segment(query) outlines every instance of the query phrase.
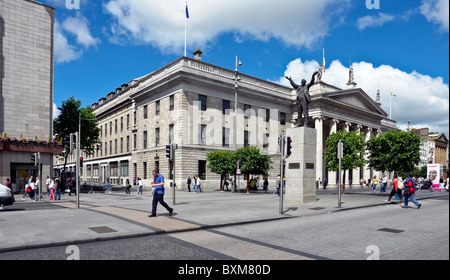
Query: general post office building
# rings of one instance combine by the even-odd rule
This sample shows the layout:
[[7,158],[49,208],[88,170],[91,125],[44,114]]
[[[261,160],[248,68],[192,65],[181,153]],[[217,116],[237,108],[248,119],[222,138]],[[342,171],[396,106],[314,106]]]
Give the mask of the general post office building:
[[[236,79],[237,72],[201,61],[201,52],[197,51],[194,58],[182,57],[154,72],[123,85],[91,105],[97,118],[100,131],[101,144],[94,155],[83,155],[82,181],[91,184],[104,184],[108,178],[111,184],[124,185],[128,178],[132,184],[134,178],[144,178],[144,185],[148,187],[153,180],[152,170],[158,168],[165,178],[170,180],[174,175],[169,173],[171,163],[166,156],[166,145],[177,143],[175,174],[177,188],[186,188],[187,176],[199,175],[206,188],[219,188],[220,176],[211,172],[207,167],[206,153],[220,149],[233,150],[247,145],[258,146],[273,159],[273,167],[269,175],[270,187],[274,188],[276,178],[280,171],[280,148],[278,142],[278,137],[296,122],[297,116],[295,101],[296,92],[291,88],[240,73]],[[336,174],[325,170],[322,155],[325,149],[325,142],[328,135],[338,130],[363,131],[367,138],[396,127],[395,121],[390,120],[379,104],[361,89],[351,85],[346,89],[340,89],[319,80],[310,90],[312,101],[310,105],[310,121],[308,126],[317,129],[317,149],[316,170],[317,178],[327,178],[331,187],[336,180]],[[365,168],[350,171],[349,177],[359,181],[359,177],[370,178],[375,171]],[[71,157],[72,161],[69,165],[69,170],[74,169],[75,157]],[[235,114],[235,90],[237,90],[237,114]],[[55,161],[55,166],[62,167],[62,159]],[[237,115],[237,126],[235,127],[235,115]]]

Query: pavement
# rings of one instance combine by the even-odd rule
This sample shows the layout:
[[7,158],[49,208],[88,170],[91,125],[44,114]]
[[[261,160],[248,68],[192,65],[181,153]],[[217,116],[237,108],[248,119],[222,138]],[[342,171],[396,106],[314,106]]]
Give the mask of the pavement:
[[[143,195],[138,195],[133,188],[131,194],[125,194],[124,188],[110,193],[80,194],[80,208],[76,209],[76,196],[63,195],[59,201],[50,201],[46,198],[42,201],[21,200],[22,195],[15,195],[16,203],[12,206],[6,206],[0,210],[0,253],[53,246],[66,246],[83,243],[153,235],[183,232],[284,219],[290,219],[339,211],[349,211],[366,207],[384,207],[389,192],[382,194],[369,188],[348,188],[341,198],[341,207],[338,207],[338,193],[337,189],[317,190],[317,201],[312,203],[292,205],[284,203],[283,214],[279,214],[279,198],[271,193],[265,194],[262,190],[246,194],[244,189],[240,193],[222,192],[206,188],[202,194],[176,190],[174,205],[172,190],[166,187],[165,201],[175,210],[172,216],[159,204],[156,218],[148,217],[151,210],[151,193],[145,189]],[[441,197],[449,197],[448,192],[431,192],[427,190],[417,190],[416,199],[426,207],[426,200]],[[392,199],[392,204],[399,204],[398,200]],[[411,202],[410,206],[415,207]]]

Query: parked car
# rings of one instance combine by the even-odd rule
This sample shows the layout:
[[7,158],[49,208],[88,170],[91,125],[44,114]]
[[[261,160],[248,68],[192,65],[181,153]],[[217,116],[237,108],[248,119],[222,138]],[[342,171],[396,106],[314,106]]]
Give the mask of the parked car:
[[15,201],[14,196],[10,188],[7,187],[1,184],[0,185],[0,207],[4,206],[8,206],[12,205]]

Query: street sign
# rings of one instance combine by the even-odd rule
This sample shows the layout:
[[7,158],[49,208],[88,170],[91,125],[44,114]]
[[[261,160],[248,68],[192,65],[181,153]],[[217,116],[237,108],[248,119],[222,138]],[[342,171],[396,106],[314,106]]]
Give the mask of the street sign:
[[239,169],[237,169],[236,173],[237,175],[241,175],[241,170]]

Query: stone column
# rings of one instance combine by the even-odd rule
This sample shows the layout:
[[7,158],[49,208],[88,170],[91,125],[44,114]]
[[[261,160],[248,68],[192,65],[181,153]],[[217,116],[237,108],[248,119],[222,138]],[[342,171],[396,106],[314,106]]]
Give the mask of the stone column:
[[316,149],[316,181],[319,177],[322,181],[324,177],[323,167],[324,163],[323,152],[324,154],[324,144],[323,146],[324,136],[323,121],[326,120],[322,117],[316,117],[314,118],[315,122],[315,128],[317,132]]
[[[328,176],[328,186],[331,187],[336,187],[337,172],[335,171],[329,171]],[[330,134],[335,133],[337,133],[337,127],[339,122],[340,121],[336,119],[332,119],[332,126],[330,132]]]
[[[370,169],[367,164],[364,168],[363,177],[366,181],[370,178],[371,180],[371,174]],[[372,137],[371,134],[373,129],[371,128],[367,128],[367,133],[365,137],[365,141],[367,142]],[[365,159],[367,159],[367,155],[366,154]]]

